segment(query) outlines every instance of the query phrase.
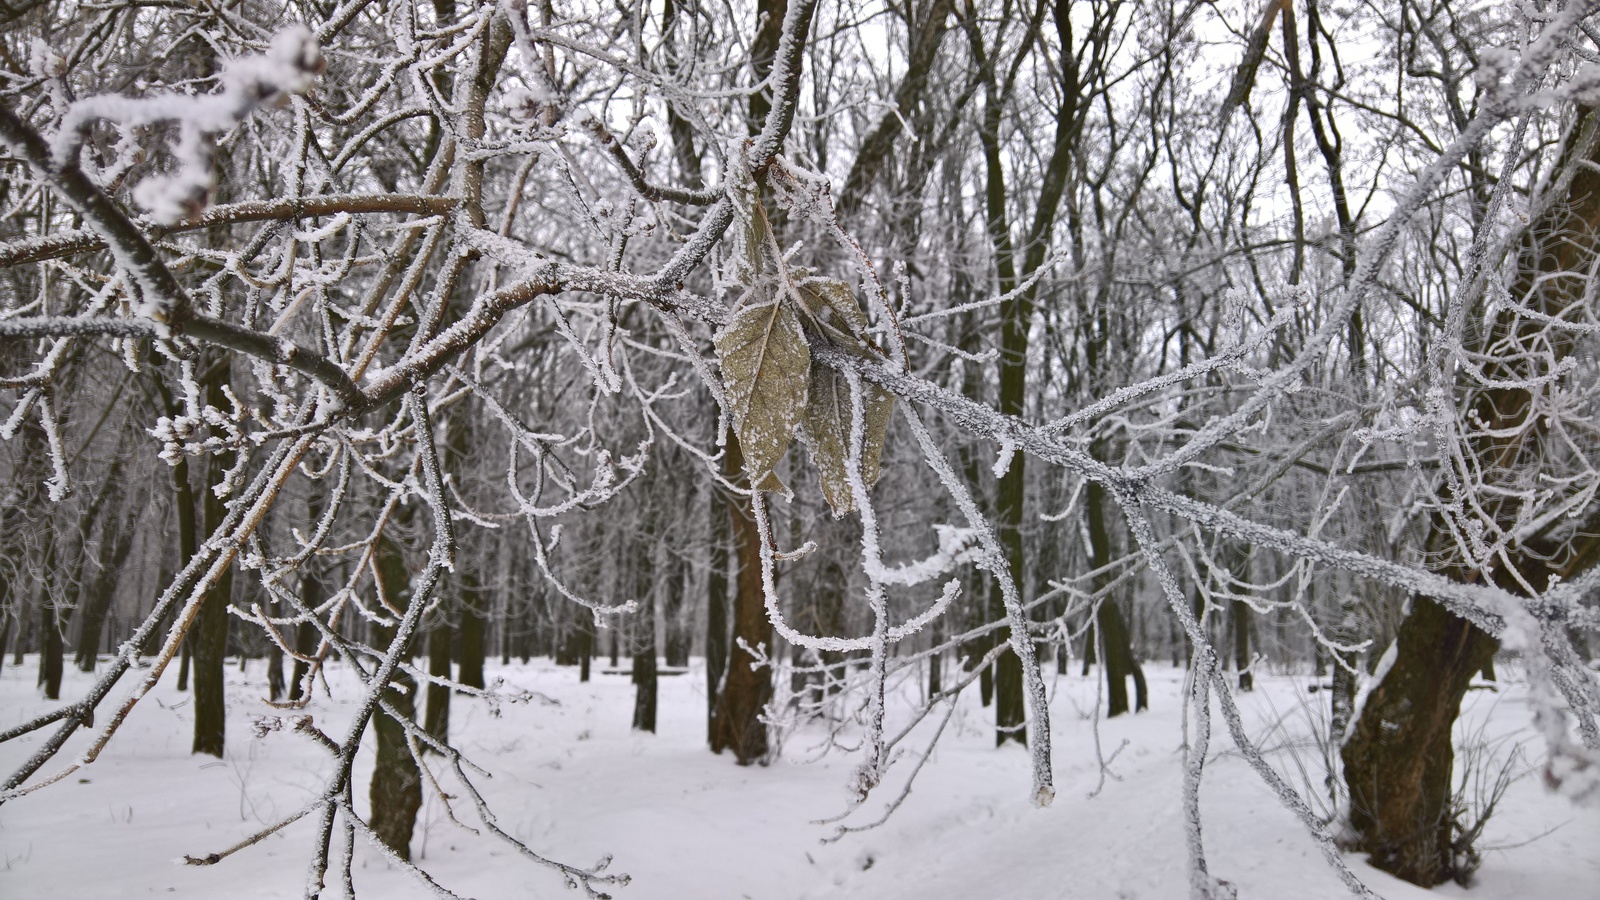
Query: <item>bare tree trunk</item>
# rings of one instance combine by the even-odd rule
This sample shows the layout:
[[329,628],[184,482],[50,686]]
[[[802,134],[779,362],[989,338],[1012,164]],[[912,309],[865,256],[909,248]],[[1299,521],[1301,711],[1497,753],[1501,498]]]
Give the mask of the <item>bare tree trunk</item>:
[[[65,596],[65,577],[59,569],[60,565],[56,526],[50,515],[50,510],[46,509],[41,524],[43,528],[40,538],[40,578],[36,593],[39,617],[40,655],[37,683],[48,700],[59,700],[63,669],[63,632],[70,621],[71,607]],[[37,429],[40,433],[38,441],[43,444],[42,429]]]
[[578,659],[580,683],[587,683],[590,679],[595,636],[595,626],[592,619],[581,614],[578,629]]
[[[1342,754],[1350,797],[1350,826],[1375,865],[1413,883],[1431,887],[1456,875],[1455,826],[1450,805],[1453,756],[1451,733],[1471,677],[1490,663],[1499,645],[1495,639],[1430,599],[1418,597],[1397,633],[1395,663],[1372,690]],[[1477,340],[1477,350],[1488,358],[1480,377],[1485,385],[1471,397],[1471,451],[1486,483],[1513,478],[1519,468],[1539,464],[1544,424],[1528,418],[1536,406],[1531,388],[1503,386],[1541,384],[1538,391],[1558,390],[1540,380],[1573,351],[1573,337],[1508,309],[1497,312]],[[1583,304],[1596,249],[1596,223],[1600,221],[1600,152],[1598,148],[1576,171],[1567,194],[1530,224],[1523,238],[1513,299],[1554,319]],[[1521,593],[1520,582],[1543,588],[1556,574],[1568,579],[1594,563],[1592,538],[1545,547],[1536,535],[1512,547],[1507,560],[1521,578],[1502,568],[1485,571],[1456,558],[1444,572],[1466,583],[1490,581],[1511,592]],[[1427,545],[1436,555],[1455,556],[1454,543],[1444,522],[1436,519]],[[1521,511],[1514,500],[1492,499],[1487,505],[1498,526],[1507,530]],[[1596,112],[1585,109],[1567,136],[1569,155]],[[1564,155],[1562,170],[1577,162]]]
[[655,733],[656,729],[658,689],[658,674],[656,650],[654,605],[646,603],[638,620],[634,623],[635,637],[635,647],[632,663],[632,681],[636,688],[632,724],[633,729]]
[[[94,575],[86,579],[80,596],[83,609],[75,658],[75,662],[80,671],[93,673],[105,621],[115,592],[116,576],[131,551],[135,532],[131,522],[124,520],[119,503],[113,498],[112,504],[102,518],[102,528]],[[116,490],[108,485],[108,490]]]
[[[294,662],[288,688],[289,700],[300,700],[311,687],[305,683],[311,667],[306,660],[316,653],[320,639],[320,634],[315,624],[309,621],[297,623],[294,633],[294,647],[297,657]],[[326,598],[326,593],[321,579],[326,571],[314,555],[301,564],[298,573],[300,598],[306,609],[317,610]],[[307,497],[308,520],[313,529],[326,511],[324,489],[321,482],[311,482]]]
[[[277,641],[269,639],[267,673],[270,699],[274,702],[282,700],[286,692],[284,669],[284,653]],[[275,618],[281,617],[282,613],[281,604],[275,595],[270,595],[267,602],[268,615]]]
[[[1061,94],[1051,148],[1036,179],[1038,187],[1032,220],[1019,245],[1013,238],[1001,131],[1012,96],[1016,68],[1005,69],[990,55],[1001,48],[987,48],[975,20],[965,23],[985,98],[978,133],[984,164],[984,205],[986,230],[991,242],[997,285],[1003,298],[999,308],[1001,330],[998,362],[999,412],[1021,418],[1025,405],[1029,339],[1038,284],[1019,289],[1046,261],[1060,205],[1071,174],[1075,147],[1083,127],[1085,96],[1080,96],[1077,85],[1097,83],[1097,72],[1079,69],[1084,59],[1098,60],[1099,54],[1075,55],[1073,28],[1065,4],[1054,9],[1054,24],[1062,46],[1061,61],[1068,84]],[[1018,453],[997,481],[994,525],[1018,592],[1023,590],[1025,567],[1021,529],[1024,520],[1025,456]],[[1022,663],[1009,647],[996,659],[995,678],[996,742],[1025,742]],[[998,578],[991,587],[989,616],[994,620],[1005,614]],[[1086,39],[1091,42],[1108,40],[1100,30],[1108,24],[1097,22]],[[1045,15],[1042,4],[1035,15]]]
[[[171,470],[174,509],[177,520],[178,558],[175,570],[181,572],[198,551],[198,528],[196,516],[196,500],[190,480],[190,474],[187,456],[180,455]],[[186,637],[182,643],[177,688],[180,692],[188,690],[191,661],[192,638]],[[181,410],[160,379],[156,379],[156,386],[162,397],[166,415],[174,418],[181,415]]]
[[1253,684],[1251,638],[1251,607],[1242,600],[1237,600],[1232,604],[1231,618],[1235,669],[1237,673],[1239,690],[1247,692],[1253,690]]
[[486,618],[484,605],[487,601],[478,575],[469,569],[459,575],[460,593],[459,623],[460,641],[458,665],[458,681],[464,685],[480,689],[485,688],[484,669],[486,643],[485,638]]
[[[410,860],[409,844],[422,798],[420,772],[407,744],[405,725],[380,709],[373,718],[377,744],[369,796],[371,808],[370,825],[381,841],[403,859]],[[411,592],[409,572],[400,548],[386,535],[379,537],[377,561],[384,594],[397,609],[404,609]],[[381,697],[408,723],[415,718],[416,683],[412,676],[397,668],[390,684]],[[393,641],[395,632],[392,624],[372,623],[370,644],[380,650]]]
[[18,600],[18,605],[13,618],[17,625],[17,632],[15,642],[13,646],[13,667],[20,667],[28,648],[29,640],[29,611],[26,600],[28,594],[23,594]]
[[43,690],[46,699],[59,700],[63,669],[63,643],[62,632],[69,620],[70,609],[49,585],[55,578],[49,573],[55,565],[54,542],[51,539],[45,559],[48,567],[39,595],[41,650],[38,683]]
[[[308,621],[297,623],[294,633],[294,648],[298,657],[310,658],[315,652],[320,638],[316,626]],[[288,696],[290,700],[299,700],[309,688],[305,683],[309,670],[309,663],[303,658],[296,658],[293,664],[291,677],[288,686]],[[302,568],[300,581],[302,601],[310,609],[315,609],[323,598],[321,583]]]
[[664,653],[666,665],[675,668],[682,668],[688,665],[690,650],[690,638],[692,631],[685,619],[686,596],[685,585],[685,565],[681,557],[670,553],[665,561],[667,575],[663,585],[664,594],[663,617],[665,642]]
[[[1107,680],[1108,718],[1128,712],[1130,708],[1126,681],[1131,676],[1135,682],[1134,710],[1143,711],[1148,705],[1147,689],[1142,670],[1132,651],[1126,626],[1120,608],[1112,596],[1103,596],[1100,600],[1096,614],[1096,619],[1085,654],[1086,668],[1096,651],[1096,644],[1103,648],[1104,668]],[[1111,564],[1112,552],[1109,529],[1105,512],[1105,489],[1097,482],[1089,482],[1085,488],[1085,506],[1091,549],[1090,567],[1098,573],[1091,581],[1097,596],[1107,589],[1111,579],[1105,569]]]
[[[754,659],[742,646],[731,646],[725,685],[719,697],[712,725],[711,743],[714,753],[730,748],[741,766],[764,759],[769,747],[766,727],[759,717],[772,693],[771,675],[766,666],[753,668]],[[761,575],[760,535],[753,518],[743,504],[730,502],[729,509],[738,571],[736,580],[733,613],[733,635],[751,648],[771,646],[771,624],[766,616]],[[736,437],[730,434],[724,456],[726,473],[743,481],[743,460]]]
[[634,583],[636,596],[640,598],[640,609],[630,622],[632,657],[632,682],[635,686],[635,701],[632,719],[632,728],[655,733],[658,689],[657,640],[658,593],[661,587],[656,582],[657,569],[656,518],[654,510],[646,510],[641,525],[642,537],[635,549]]
[[707,733],[714,750],[719,748],[715,731],[716,712],[726,669],[729,643],[728,628],[728,578],[727,517],[737,514],[736,509],[713,483],[707,490],[709,504],[707,604],[705,646],[707,701]]
[[1373,691],[1342,754],[1350,796],[1350,823],[1375,866],[1413,883],[1429,886],[1446,881],[1454,874],[1452,843],[1455,826],[1450,807],[1453,760],[1452,728],[1469,681],[1498,648],[1496,640],[1432,600],[1418,597],[1398,634],[1396,663]]
[[[442,606],[434,612],[438,617],[428,632],[427,644],[428,660],[428,673],[435,678],[450,680],[453,631]],[[427,686],[424,725],[424,731],[441,742],[448,741],[451,690],[448,686],[430,681]]]
[[[222,757],[224,752],[225,726],[225,695],[224,666],[230,621],[228,609],[231,598],[233,577],[231,565],[219,576],[206,593],[190,632],[189,642],[193,658],[195,724],[192,752]],[[202,498],[203,531],[210,536],[220,526],[227,513],[226,504],[212,489],[222,481],[225,472],[234,465],[236,454],[231,451],[217,451],[207,459],[206,489]],[[220,410],[229,406],[223,389],[227,381],[228,365],[218,363],[206,383],[207,402]]]

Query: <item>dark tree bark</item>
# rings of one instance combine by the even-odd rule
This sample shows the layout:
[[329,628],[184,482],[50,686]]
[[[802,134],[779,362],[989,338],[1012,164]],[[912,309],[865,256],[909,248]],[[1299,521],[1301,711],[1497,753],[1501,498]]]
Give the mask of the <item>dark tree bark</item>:
[[31,634],[33,623],[29,601],[32,592],[17,590],[17,605],[12,617],[18,627],[13,649],[13,667],[19,667],[23,664],[24,656],[31,648]]
[[[964,606],[964,630],[982,627],[988,619],[989,594],[984,572],[971,566],[965,574],[962,597],[971,598]],[[984,468],[980,463],[978,448],[970,441],[961,441],[956,450],[965,482],[976,487],[983,484]],[[964,668],[969,672],[984,659],[996,640],[995,633],[990,631],[962,644],[957,656],[964,659]],[[983,349],[983,339],[973,313],[961,314],[958,347],[966,354],[975,355]],[[962,395],[977,402],[985,402],[983,370],[975,363],[966,361],[962,367]],[[952,297],[959,304],[977,299],[977,291],[962,270],[957,269]],[[982,707],[988,708],[993,702],[993,666],[984,666],[979,673],[979,692]],[[987,499],[987,492],[976,492],[975,503]]]
[[[1236,599],[1228,605],[1228,630],[1232,645],[1234,668],[1237,675],[1237,683],[1240,691],[1253,691],[1253,676],[1250,670],[1252,657],[1252,610],[1248,603],[1240,599]],[[1226,560],[1230,571],[1237,572],[1248,568],[1251,558],[1251,549],[1233,542],[1228,542]]]
[[105,623],[113,593],[109,578],[103,585],[97,576],[92,585],[85,585],[79,597],[83,607],[74,654],[74,663],[80,672],[92,673],[95,668]]
[[[769,76],[781,34],[781,26],[788,9],[787,0],[757,0],[757,31],[751,43],[750,62],[756,82],[765,81]],[[747,111],[749,132],[753,136],[760,132],[771,109],[772,98],[769,89],[752,93],[749,98]]]
[[[305,682],[311,666],[306,660],[314,655],[317,651],[320,636],[315,625],[306,620],[297,624],[294,633],[294,646],[297,656],[293,663],[291,676],[288,686],[288,696],[290,700],[300,700],[310,688]],[[326,597],[320,579],[306,568],[313,564],[309,559],[300,572],[301,599],[308,609],[316,609]]]
[[[193,664],[195,725],[192,752],[222,757],[224,752],[225,722],[224,660],[227,649],[233,576],[231,565],[215,581],[205,595],[189,635]],[[225,472],[236,463],[234,451],[218,451],[207,459],[204,495],[200,498],[204,533],[210,535],[220,526],[227,513],[225,501],[211,489],[221,483]],[[229,403],[223,389],[226,383],[228,367],[226,362],[216,363],[206,380],[206,397],[209,404],[220,409],[228,408]]]
[[[769,747],[766,726],[758,718],[772,694],[771,674],[764,666],[753,670],[754,659],[736,643],[741,638],[749,647],[771,647],[771,623],[766,619],[760,568],[760,536],[750,509],[741,501],[729,497],[726,504],[732,525],[731,532],[738,571],[734,585],[732,636],[736,640],[728,646],[727,671],[712,714],[710,744],[714,753],[732,750],[740,766],[763,760]],[[757,0],[757,31],[751,43],[750,61],[754,78],[759,82],[769,76],[788,7],[787,0]],[[723,459],[725,475],[735,484],[748,485],[737,435],[729,431]],[[750,94],[747,106],[747,124],[750,135],[759,134],[771,109],[771,92],[764,90]],[[774,229],[781,228],[781,221],[773,220]]]
[[[284,652],[275,640],[269,640],[267,670],[270,701],[277,702],[284,698],[286,691],[284,668]],[[282,617],[281,605],[276,596],[276,594],[268,597],[267,606],[268,615],[275,618]]]
[[559,638],[554,645],[554,663],[559,666],[574,666],[578,664],[581,624],[577,619],[576,610],[563,610],[561,617],[572,616],[572,620],[561,625],[558,632]]
[[[422,797],[420,771],[406,743],[404,726],[385,712],[379,712],[374,720],[377,743],[373,776],[370,787],[371,826],[382,842],[403,859],[410,859],[409,843]],[[403,672],[397,672],[389,687],[384,690],[384,698],[401,717],[414,718],[415,679]],[[380,646],[385,636],[392,636],[392,626],[381,626],[373,629]]]
[[686,620],[684,583],[685,563],[676,553],[666,559],[666,579],[664,583],[664,624],[665,640],[664,655],[666,665],[673,668],[682,668],[688,666],[692,630]]
[[[194,493],[190,481],[189,468],[186,457],[180,457],[179,462],[171,468],[174,488],[174,504],[177,518],[179,558],[177,569],[181,570],[194,557],[198,547],[198,528]],[[182,643],[177,688],[180,692],[188,690],[191,661],[191,641],[187,636]],[[178,415],[176,405],[168,402],[168,416]]]
[[511,636],[514,613],[514,598],[519,595],[517,587],[519,582],[514,580],[512,589],[505,594],[499,607],[498,624],[498,643],[500,650],[502,668],[508,666],[511,658]]
[[[452,642],[454,631],[445,615],[445,610],[442,605],[435,613],[437,617],[427,634],[428,673],[435,678],[450,680],[451,670]],[[442,743],[448,741],[451,690],[448,686],[431,681],[427,684],[423,730]]]
[[[1002,296],[998,370],[998,411],[1017,418],[1024,415],[1029,338],[1038,285],[1017,289],[1045,263],[1062,199],[1072,174],[1072,165],[1090,97],[1084,87],[1098,83],[1110,37],[1111,19],[1096,17],[1080,47],[1066,4],[1057,4],[1052,13],[1060,48],[1058,63],[1063,83],[1055,113],[1056,127],[1037,179],[1032,219],[1020,245],[1014,242],[1009,210],[1011,200],[1001,143],[1002,123],[1012,97],[1017,66],[1007,67],[990,52],[974,16],[964,22],[985,98],[978,132],[984,163],[986,229],[992,248],[997,286]],[[1019,592],[1024,584],[1022,523],[1024,518],[1025,457],[1019,453],[997,481],[994,526]],[[996,742],[1025,741],[1022,662],[1009,647],[995,661]],[[1040,3],[1027,26],[1025,41],[1015,52],[1024,56],[1032,52],[1047,8]],[[999,580],[990,587],[990,618],[1004,616]]]
[[[712,724],[711,745],[714,752],[732,750],[739,764],[746,765],[764,759],[769,749],[766,727],[759,717],[772,694],[771,674],[765,666],[753,668],[754,658],[736,643],[730,649],[725,685],[719,696]],[[733,634],[750,647],[771,647],[772,626],[766,616],[761,575],[760,535],[752,514],[743,503],[728,502],[737,568],[733,611]],[[736,437],[730,434],[725,452],[725,473],[740,483],[745,482],[742,455]]]
[[482,690],[485,686],[484,672],[486,615],[485,608],[488,598],[482,589],[479,577],[475,572],[470,570],[460,574],[460,586],[459,631],[460,641],[458,665],[458,680],[461,684]]
[[[48,584],[55,579],[47,574],[39,593],[41,649],[38,683],[48,700],[59,700],[63,672],[63,642],[62,633],[69,621],[71,608]],[[52,551],[45,556],[46,565],[54,567],[55,555]],[[54,541],[50,540],[48,549],[54,550]]]
[[726,668],[729,643],[728,626],[728,517],[736,514],[735,508],[723,496],[716,486],[712,485],[707,492],[709,503],[709,543],[705,648],[707,700],[707,734],[713,748],[718,748],[715,733],[716,712]]
[[[76,551],[67,574],[57,568],[66,561],[58,561],[58,539],[52,534],[46,536],[46,565],[40,587],[48,594],[54,612],[52,633],[47,634],[41,672],[47,697],[58,699],[63,663],[63,644],[72,616],[81,608],[79,637],[74,661],[82,671],[93,672],[105,618],[114,592],[116,572],[131,549],[132,530],[123,523],[124,487],[121,482],[121,469],[126,457],[119,441],[114,460],[98,490],[78,514]],[[89,539],[98,524],[100,542],[96,545]]]
[[[25,627],[21,627],[27,614],[26,592],[20,568],[28,530],[25,526],[27,493],[14,487],[0,495],[4,500],[0,505],[0,621],[0,665],[13,632],[16,636],[14,665],[21,665]],[[4,364],[7,371],[12,370],[10,350],[20,350],[21,342],[13,342],[17,347],[0,347],[0,364]],[[29,467],[25,456],[22,463],[13,470],[12,479],[18,483]]]
[[[297,624],[294,633],[294,647],[297,657],[294,662],[288,690],[289,700],[300,700],[310,688],[305,683],[311,664],[307,660],[317,652],[320,635],[315,625],[308,620]],[[300,598],[305,608],[313,610],[319,608],[327,596],[322,579],[327,571],[313,555],[300,566],[299,573]],[[326,499],[322,482],[311,482],[307,496],[307,510],[310,527],[314,529],[326,511]]]
[[94,574],[85,580],[80,597],[82,612],[75,662],[80,671],[93,673],[105,621],[114,597],[117,575],[131,551],[135,534],[134,523],[125,519],[119,505],[113,501],[113,505],[102,517],[100,544],[96,554]]
[[[410,860],[409,844],[422,798],[420,772],[407,744],[405,724],[380,709],[372,719],[377,741],[373,773],[369,794],[371,808],[370,825],[381,841],[403,859]],[[379,538],[377,561],[381,584],[380,589],[396,609],[404,610],[411,594],[410,573],[400,548],[386,534]],[[381,697],[407,723],[415,718],[416,682],[404,669],[398,669]],[[372,623],[370,644],[381,650],[393,642],[395,625]]]
[[657,645],[656,640],[657,622],[655,546],[655,517],[653,511],[645,513],[641,528],[642,536],[636,548],[634,572],[635,596],[641,598],[641,607],[630,624],[632,657],[632,682],[635,686],[635,701],[632,719],[632,728],[655,733],[658,690]]
[[1238,677],[1238,686],[1241,691],[1253,691],[1253,684],[1251,638],[1251,607],[1242,600],[1237,600],[1232,604],[1231,615],[1235,669]]
[[[42,509],[39,521],[39,540],[40,578],[35,590],[39,630],[40,658],[37,682],[47,699],[56,700],[60,698],[60,687],[63,674],[63,634],[70,621],[72,607],[65,596],[66,588],[60,566],[56,526],[49,509]],[[27,456],[41,454],[45,439],[42,428],[29,424],[24,426],[24,439],[33,441],[38,450],[24,449]]]
[[[1113,597],[1102,595],[1097,609],[1095,623],[1085,655],[1087,665],[1096,651],[1097,642],[1103,649],[1108,691],[1107,717],[1113,717],[1130,711],[1126,680],[1131,676],[1135,684],[1134,710],[1143,711],[1148,705],[1147,687],[1141,667],[1132,651],[1128,633],[1120,608]],[[1097,597],[1108,589],[1112,577],[1106,570],[1112,559],[1111,541],[1105,506],[1105,489],[1097,482],[1089,482],[1085,488],[1085,505],[1091,549],[1091,566],[1097,572],[1092,581]]]
[[647,603],[644,611],[635,625],[635,647],[632,663],[632,681],[636,688],[632,724],[633,729],[655,733],[658,701],[658,676],[653,605]]
[[586,683],[590,680],[595,634],[595,628],[592,617],[587,617],[580,613],[577,636],[578,640],[578,654],[579,676],[580,683]]
[[1432,600],[1415,597],[1413,609],[1397,635],[1397,661],[1371,695],[1342,754],[1351,799],[1350,823],[1375,866],[1413,883],[1429,886],[1448,880],[1455,873],[1452,846],[1455,827],[1449,804],[1453,764],[1452,727],[1470,679],[1498,649],[1493,638]]
[[1092,673],[1092,667],[1098,663],[1099,654],[1097,649],[1099,640],[1097,627],[1093,619],[1086,625],[1084,647],[1080,676],[1087,677]]

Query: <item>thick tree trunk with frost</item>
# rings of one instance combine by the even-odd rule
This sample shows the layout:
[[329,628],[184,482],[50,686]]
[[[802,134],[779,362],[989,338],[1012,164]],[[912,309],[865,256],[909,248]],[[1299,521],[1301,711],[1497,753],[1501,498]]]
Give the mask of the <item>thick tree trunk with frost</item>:
[[1375,865],[1413,883],[1429,886],[1448,880],[1455,872],[1452,844],[1454,828],[1450,805],[1453,760],[1452,729],[1470,679],[1499,648],[1495,639],[1430,599],[1416,598],[1411,614],[1398,632],[1395,664],[1371,694],[1342,755],[1350,794],[1350,824]]
[[[1350,797],[1350,825],[1360,847],[1370,853],[1374,864],[1408,881],[1431,887],[1460,873],[1450,801],[1453,762],[1452,729],[1471,677],[1490,664],[1499,644],[1494,638],[1431,600],[1417,597],[1397,636],[1394,664],[1372,690],[1342,754]],[[1529,416],[1535,408],[1534,392],[1555,389],[1540,380],[1573,351],[1572,333],[1553,329],[1546,323],[1504,308],[1495,314],[1470,348],[1485,357],[1483,384],[1469,399],[1467,421],[1473,425],[1467,443],[1485,485],[1514,482],[1518,472],[1537,467],[1546,451],[1543,423]],[[1573,178],[1568,191],[1537,218],[1524,234],[1512,297],[1537,314],[1557,319],[1583,303],[1600,221],[1600,150],[1592,150]],[[1570,577],[1588,563],[1584,538],[1554,546],[1538,546],[1538,537],[1512,542],[1503,555],[1516,570],[1515,574],[1493,560],[1482,568],[1462,559],[1442,513],[1435,518],[1428,548],[1450,560],[1446,573],[1464,582],[1493,582],[1511,592],[1523,593],[1520,583],[1545,590],[1554,576]],[[1508,530],[1519,516],[1514,493],[1493,494],[1482,502],[1498,530]],[[1594,112],[1585,110],[1568,136],[1570,154]]]

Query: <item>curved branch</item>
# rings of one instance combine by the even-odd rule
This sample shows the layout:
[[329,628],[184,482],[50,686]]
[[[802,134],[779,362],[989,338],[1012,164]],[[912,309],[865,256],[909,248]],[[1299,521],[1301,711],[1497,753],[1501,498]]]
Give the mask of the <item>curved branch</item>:
[[[171,226],[151,226],[148,231],[151,241],[158,241],[170,235],[205,228],[250,222],[298,219],[346,213],[355,214],[394,213],[422,215],[441,215],[452,212],[459,199],[445,196],[369,194],[346,194],[235,203],[210,207],[198,216]],[[0,245],[0,268],[36,263],[107,248],[106,241],[96,229],[73,229],[30,239]]]
[[341,410],[362,407],[364,400],[361,391],[342,368],[328,358],[305,349],[286,339],[237,326],[203,314],[193,313],[184,320],[165,328],[158,322],[150,319],[107,317],[27,317],[0,321],[0,340],[70,336],[109,336],[154,339],[176,334],[243,353],[299,371],[333,391]]

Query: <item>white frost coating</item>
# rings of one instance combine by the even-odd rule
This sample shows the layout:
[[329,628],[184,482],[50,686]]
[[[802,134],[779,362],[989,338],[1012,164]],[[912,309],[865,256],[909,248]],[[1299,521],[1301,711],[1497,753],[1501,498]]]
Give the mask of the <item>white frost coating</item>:
[[6,420],[0,424],[0,440],[9,441],[14,437],[31,405],[43,394],[38,388],[27,390],[19,399],[16,405]]
[[45,481],[49,499],[53,502],[59,502],[65,499],[71,491],[67,469],[66,458],[58,424],[49,394],[41,394],[38,403],[41,425],[47,439],[48,452],[52,467],[52,476]]
[[926,462],[933,469],[977,536],[982,547],[981,566],[990,572],[1000,587],[1010,629],[1009,642],[1022,664],[1025,696],[1028,708],[1026,725],[1033,780],[1033,801],[1037,807],[1049,806],[1054,797],[1048,700],[1028,626],[1027,614],[1004,553],[987,519],[978,508],[966,486],[957,476],[921,420],[908,404],[900,404]]
[[286,95],[306,92],[325,64],[315,37],[307,28],[298,24],[276,34],[265,54],[232,60],[220,75],[221,92],[202,96],[162,95],[138,99],[112,94],[86,97],[67,108],[51,144],[55,164],[63,167],[75,161],[87,125],[102,118],[126,126],[178,121],[180,137],[172,152],[178,168],[172,174],[149,176],[133,190],[134,199],[161,225],[173,225],[202,211],[212,188],[210,135],[231,129],[261,105],[281,100]]
[[1392,641],[1381,656],[1372,673],[1369,677],[1364,678],[1352,702],[1352,707],[1343,735],[1339,737],[1341,746],[1349,740],[1361,718],[1364,707],[1373,689],[1381,683],[1393,666],[1398,656],[1397,642]]
[[885,565],[875,553],[864,562],[866,574],[874,580],[887,584],[912,586],[935,579],[953,570],[960,564],[977,561],[981,556],[978,534],[974,529],[943,524],[933,526],[938,536],[939,546],[935,553],[921,560],[891,567]]
[[874,627],[871,652],[869,696],[866,712],[866,760],[856,769],[852,779],[851,791],[857,802],[864,800],[868,792],[879,783],[888,765],[883,737],[885,712],[884,696],[888,648],[887,631],[887,607],[883,583],[872,570],[883,570],[877,520],[863,475],[861,464],[865,440],[865,400],[859,374],[848,370],[845,375],[850,390],[851,416],[848,451],[845,456],[846,475],[853,499],[860,513],[863,532],[863,558],[869,569],[868,603],[873,613]]
[[1188,852],[1191,900],[1215,900],[1212,887],[1217,881],[1209,874],[1204,852],[1199,793],[1210,736],[1210,675],[1215,667],[1215,655],[1210,647],[1197,644],[1195,649],[1194,670],[1190,673],[1188,707],[1194,718],[1192,737],[1182,747],[1184,775],[1182,790],[1186,844]]
[[425,394],[421,392],[413,392],[407,397],[417,442],[417,456],[423,475],[422,494],[432,513],[436,526],[436,539],[430,552],[430,563],[454,572],[455,566],[455,540],[451,516],[444,494],[444,486]]
[[1016,444],[1008,438],[1001,441],[998,455],[992,470],[994,475],[997,479],[1005,477],[1010,468],[1016,452]]
[[[1215,653],[1205,629],[1196,617],[1175,576],[1161,553],[1161,547],[1142,508],[1141,497],[1120,484],[1113,493],[1127,520],[1129,529],[1174,612],[1194,645],[1197,664],[1194,679],[1214,682],[1233,740],[1254,770],[1275,792],[1284,806],[1296,815],[1319,844],[1326,861],[1352,893],[1362,898],[1373,898],[1373,894],[1349,869],[1327,830],[1301,798],[1270,766],[1244,732],[1241,720],[1221,671],[1215,668]],[[1206,871],[1201,845],[1198,799],[1192,808],[1191,835],[1191,885],[1197,897],[1214,897],[1212,890],[1217,884]],[[1195,711],[1209,734],[1209,700],[1196,685],[1195,696],[1199,698]],[[1195,784],[1198,789],[1198,766],[1203,765],[1203,759],[1196,761]],[[1188,778],[1186,773],[1185,792],[1187,810]]]
[[1144,481],[1177,471],[1245,427],[1277,397],[1302,383],[1302,375],[1322,358],[1352,315],[1365,301],[1400,241],[1395,238],[1453,169],[1499,125],[1520,110],[1516,98],[1541,82],[1580,21],[1600,5],[1592,1],[1568,4],[1549,18],[1537,39],[1527,49],[1503,91],[1485,97],[1477,116],[1461,129],[1456,138],[1417,177],[1414,187],[1407,191],[1383,227],[1374,235],[1371,245],[1379,251],[1365,255],[1346,289],[1313,335],[1305,343],[1306,349],[1266,380],[1228,415],[1217,417],[1198,430],[1180,449],[1129,474]]
[[[638,455],[621,460],[625,476],[619,483],[608,453],[602,451],[598,456],[594,481],[589,489],[574,493],[566,502],[550,507],[537,507],[522,491],[518,483],[517,449],[520,444],[515,434],[508,448],[507,489],[523,515],[531,532],[535,563],[547,582],[562,596],[591,610],[598,626],[604,627],[602,616],[630,613],[637,608],[637,601],[629,600],[619,604],[604,604],[587,599],[573,592],[554,572],[550,566],[545,543],[538,523],[540,519],[554,516],[585,503],[599,504],[608,500],[630,484],[640,473],[648,456],[649,443],[641,444]],[[559,537],[559,523],[552,528],[551,548]],[[541,449],[536,455],[543,462]]]

